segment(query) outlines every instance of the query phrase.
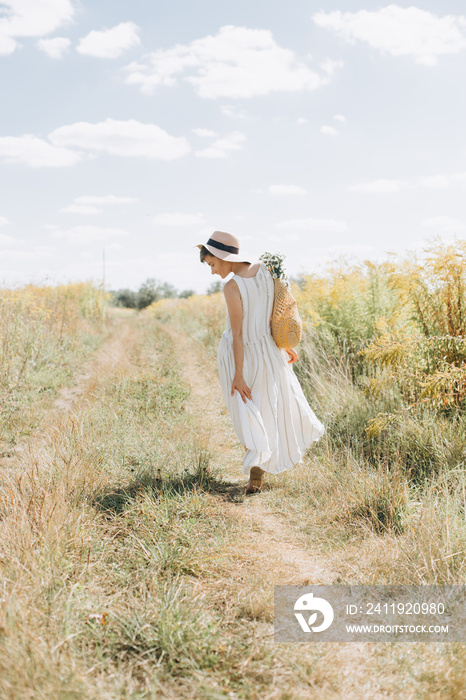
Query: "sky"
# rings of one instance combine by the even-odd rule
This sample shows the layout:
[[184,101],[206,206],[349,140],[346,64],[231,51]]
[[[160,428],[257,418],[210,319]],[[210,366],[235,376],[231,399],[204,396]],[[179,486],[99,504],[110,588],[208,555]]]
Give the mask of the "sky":
[[240,239],[242,252],[255,260],[263,251],[282,252],[290,275],[323,271],[327,263],[343,255],[350,260],[384,260],[391,254],[421,249],[435,235],[445,240],[466,239],[466,90],[466,9],[460,0],[388,3],[356,0],[253,0],[172,0],[168,2],[140,0],[0,0],[0,285],[51,284],[79,280],[103,281],[108,289],[136,288],[149,277],[203,293],[212,281],[207,267],[199,264],[196,244],[206,242],[214,229],[230,232]]

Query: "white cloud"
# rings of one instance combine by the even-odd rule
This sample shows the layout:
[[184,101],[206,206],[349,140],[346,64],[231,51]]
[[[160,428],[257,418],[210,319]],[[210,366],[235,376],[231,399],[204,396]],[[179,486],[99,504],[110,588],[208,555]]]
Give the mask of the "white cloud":
[[18,45],[13,37],[39,37],[49,34],[72,19],[74,15],[74,8],[69,0],[2,0],[2,5],[0,21],[0,54],[8,54],[13,52]]
[[216,159],[223,158],[228,158],[232,151],[242,150],[243,148],[242,144],[245,140],[246,137],[241,132],[234,132],[226,137],[216,141],[207,148],[202,150],[196,151],[196,156],[204,158]]
[[268,241],[275,243],[283,244],[284,241],[289,241],[298,242],[303,238],[297,234],[282,234],[278,235],[268,234]]
[[443,175],[437,175],[439,176],[426,177],[421,180],[421,185],[428,188],[437,189],[447,189],[449,186],[449,181],[447,176]]
[[454,232],[460,230],[464,230],[466,227],[464,223],[456,219],[446,216],[432,217],[434,218],[425,219],[422,223],[423,226],[436,228],[440,230],[450,232]]
[[33,135],[24,135],[20,137],[0,137],[0,158],[4,160],[8,163],[19,164],[24,164],[34,167],[66,167],[74,165],[81,159],[80,155],[66,148],[61,147],[57,145],[52,145],[46,141]]
[[279,47],[270,31],[231,26],[223,26],[215,36],[210,35],[185,45],[179,44],[167,50],[161,49],[148,55],[141,61],[130,64],[127,68],[128,74],[127,83],[138,85],[144,93],[151,94],[160,86],[174,86],[180,77],[192,85],[200,97],[210,99],[225,97],[234,98],[248,98],[273,92],[291,92],[315,89],[329,81],[330,75],[322,76],[312,70],[303,62],[299,60],[293,51]]
[[409,187],[409,183],[399,180],[380,179],[374,181],[356,184],[349,187],[349,191],[364,193],[391,193],[398,192],[404,188]]
[[412,56],[417,63],[427,66],[437,65],[439,55],[455,54],[466,48],[466,18],[462,16],[447,15],[440,17],[431,12],[413,7],[404,8],[393,4],[374,11],[362,10],[354,13],[335,11],[329,13],[322,11],[313,15],[313,20],[318,26],[332,30],[340,37],[353,44],[358,41],[368,43],[371,47],[394,56]]
[[74,8],[69,0],[2,0],[0,11],[0,55],[12,54],[19,45],[15,39],[17,37],[37,37],[49,34],[71,20],[74,15]]
[[334,119],[342,123],[346,123],[347,120],[345,116],[340,114],[336,114],[335,116],[334,114]]
[[62,58],[63,54],[68,50],[71,44],[70,39],[63,37],[57,37],[50,39],[41,39],[37,42],[37,46],[40,50],[44,52],[51,58],[58,59]]
[[320,132],[325,135],[336,136],[339,134],[338,130],[331,126],[327,125],[323,125],[320,129]]
[[100,152],[125,157],[139,157],[150,159],[172,160],[182,157],[190,151],[190,147],[185,138],[173,137],[156,125],[142,123],[132,119],[127,121],[118,121],[109,118],[99,123],[79,122],[58,128],[49,135],[50,140],[55,147],[74,148],[94,152]]
[[130,197],[118,196],[113,195],[98,196],[80,196],[75,198],[72,204],[64,208],[60,209],[60,213],[65,213],[83,215],[95,215],[102,214],[104,210],[99,207],[102,206],[111,206],[119,204],[130,204],[139,201],[138,199]]
[[[0,234],[0,246],[7,246],[12,244],[14,240],[12,237],[6,234]],[[0,227],[6,226],[7,225],[11,223],[7,217],[1,216],[0,217]]]
[[382,179],[356,184],[349,187],[349,191],[365,193],[389,193],[398,192],[403,189],[423,187],[429,189],[446,190],[458,183],[466,183],[466,173],[459,173],[448,175],[443,175],[429,176],[410,181],[412,182],[395,179]]
[[297,120],[297,124],[302,125],[307,124],[308,122],[308,120],[304,118],[298,118]]
[[119,251],[124,249],[124,246],[119,243],[117,243],[113,242],[115,243],[110,243],[105,246],[105,250],[108,251]]
[[300,186],[296,185],[272,185],[265,188],[261,188],[256,191],[260,194],[283,195],[303,195],[307,194],[307,190]]
[[49,142],[33,135],[24,135],[20,137],[0,137],[0,158],[9,163],[21,163],[36,167],[65,167],[74,165],[87,155],[83,152],[88,151],[87,157],[94,157],[98,152],[125,157],[140,157],[151,159],[172,160],[186,155],[191,149],[186,139],[172,136],[154,124],[145,124],[135,120],[121,121],[108,119],[104,122],[96,123],[80,122],[60,127],[49,134]]
[[196,128],[191,131],[196,135],[201,137],[214,138],[218,135],[217,133],[211,130],[202,128]]
[[0,55],[8,55],[14,52],[17,47],[17,42],[10,37],[5,36],[0,34]]
[[38,36],[45,35],[55,30],[63,24],[70,21],[74,15],[74,10],[70,0],[2,0],[2,5],[10,8],[8,13],[0,18],[0,34],[7,36]]
[[80,40],[76,50],[82,54],[102,58],[117,58],[126,50],[140,44],[140,40],[138,35],[139,27],[131,21],[123,22],[110,29],[102,31],[92,31]]
[[231,105],[224,105],[220,107],[221,113],[228,117],[244,120],[247,116],[247,112],[241,109],[237,106]]
[[95,226],[91,225],[86,225],[84,226],[77,226],[64,230],[56,230],[52,232],[52,235],[57,238],[61,238],[70,242],[81,243],[85,243],[99,241],[105,241],[115,237],[128,235],[127,231],[121,229]]
[[196,214],[170,213],[156,215],[152,221],[155,225],[164,226],[176,226],[199,225],[206,223],[204,215],[200,213]]
[[300,230],[328,232],[333,232],[335,233],[347,231],[347,225],[345,221],[328,219],[320,219],[308,218],[306,219],[295,219],[279,222],[276,226],[281,229]]
[[336,71],[344,66],[343,62],[338,60],[326,59],[320,64],[323,71],[331,78],[336,72]]
[[[34,248],[20,249],[13,249],[2,251],[0,255],[2,262],[12,261],[19,262],[24,262],[31,261],[36,265],[39,260],[46,260],[51,258],[54,251],[54,249],[46,246],[35,246]],[[24,277],[17,281],[24,283]],[[43,279],[41,281],[43,284]]]
[[97,215],[103,213],[103,210],[93,206],[89,206],[81,204],[73,204],[59,210],[61,213],[65,213],[83,215]]
[[99,196],[79,196],[74,200],[77,204],[93,206],[94,205],[101,205],[128,204],[134,203],[140,200],[136,198],[123,196],[118,196],[109,194],[111,195]]

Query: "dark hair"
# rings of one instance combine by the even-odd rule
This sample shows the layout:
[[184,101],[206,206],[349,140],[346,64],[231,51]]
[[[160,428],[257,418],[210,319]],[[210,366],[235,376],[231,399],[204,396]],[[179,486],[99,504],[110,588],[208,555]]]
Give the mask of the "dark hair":
[[203,263],[205,260],[206,256],[210,255],[211,256],[212,255],[209,251],[205,246],[202,246],[200,249],[200,261]]

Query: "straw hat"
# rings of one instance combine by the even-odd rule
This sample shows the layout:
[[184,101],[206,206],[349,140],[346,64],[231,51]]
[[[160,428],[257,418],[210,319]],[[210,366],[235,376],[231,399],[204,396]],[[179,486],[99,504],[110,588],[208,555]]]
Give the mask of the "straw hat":
[[239,240],[231,234],[219,231],[214,231],[214,232],[205,244],[198,244],[197,247],[200,248],[205,247],[213,256],[229,262],[246,262],[250,263],[250,261],[239,255]]

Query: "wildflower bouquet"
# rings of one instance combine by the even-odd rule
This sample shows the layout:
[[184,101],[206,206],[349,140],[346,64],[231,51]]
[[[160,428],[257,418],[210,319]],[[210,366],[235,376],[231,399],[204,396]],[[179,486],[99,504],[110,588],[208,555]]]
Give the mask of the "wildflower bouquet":
[[280,279],[283,281],[287,288],[290,288],[290,284],[287,276],[283,266],[283,262],[286,256],[281,253],[276,253],[264,252],[259,258],[260,261],[264,262],[269,269],[274,279]]

